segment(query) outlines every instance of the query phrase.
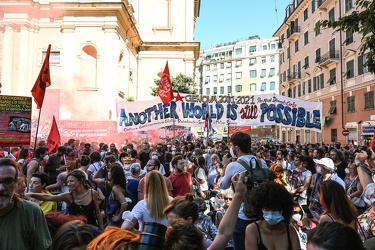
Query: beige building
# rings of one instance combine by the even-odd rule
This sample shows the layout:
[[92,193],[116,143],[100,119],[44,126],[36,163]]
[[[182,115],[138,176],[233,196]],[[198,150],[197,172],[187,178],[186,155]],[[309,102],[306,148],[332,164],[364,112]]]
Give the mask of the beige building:
[[[365,145],[375,132],[374,101],[374,74],[368,73],[363,65],[366,61],[366,55],[360,54],[361,34],[346,32],[329,28],[314,29],[321,20],[336,20],[340,17],[352,13],[355,7],[355,1],[349,0],[338,1],[330,0],[317,1],[313,0],[294,0],[286,7],[286,17],[284,22],[274,34],[280,41],[280,67],[279,72],[280,94],[304,100],[323,102],[323,133],[317,133],[306,130],[300,130],[280,128],[280,140],[285,141],[308,143],[322,142],[326,143],[337,142],[344,144],[351,142]],[[342,135],[342,131],[347,129],[351,133],[346,137]]]
[[[199,43],[194,41],[194,32],[196,20],[199,16],[200,0],[183,0],[175,1],[167,0],[141,1],[137,0],[91,1],[66,1],[8,0],[0,2],[0,56],[1,94],[5,95],[28,96],[41,68],[47,47],[51,43],[50,68],[52,85],[47,90],[42,115],[49,120],[54,114],[58,120],[73,121],[116,121],[116,99],[132,97],[136,100],[146,100],[152,98],[150,92],[158,73],[163,70],[168,59],[171,76],[181,73],[194,78],[195,63],[199,55]],[[36,104],[33,104],[33,117],[37,116]]]

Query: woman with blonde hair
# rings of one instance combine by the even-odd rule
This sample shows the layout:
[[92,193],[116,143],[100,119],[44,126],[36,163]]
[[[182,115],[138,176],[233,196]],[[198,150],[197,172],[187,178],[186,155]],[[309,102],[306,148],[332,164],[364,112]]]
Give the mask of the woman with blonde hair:
[[123,213],[123,217],[124,221],[121,227],[123,229],[132,231],[137,232],[134,227],[138,220],[139,226],[139,230],[142,231],[144,222],[155,222],[167,226],[169,222],[163,212],[164,208],[168,205],[173,198],[169,196],[165,181],[163,176],[160,172],[156,170],[151,170],[145,177],[144,199],[138,202],[135,206],[130,214]]
[[140,235],[135,233],[112,226],[108,226],[105,231],[93,240],[89,244],[86,249],[89,250],[105,250],[109,249],[114,250],[133,250],[137,249],[138,244],[140,240]]

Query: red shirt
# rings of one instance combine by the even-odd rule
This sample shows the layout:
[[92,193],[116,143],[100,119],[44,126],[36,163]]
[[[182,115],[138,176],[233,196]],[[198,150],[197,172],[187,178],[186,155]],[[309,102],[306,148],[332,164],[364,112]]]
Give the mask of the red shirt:
[[175,175],[177,174],[173,173],[168,177],[172,184],[173,188],[173,197],[182,196],[186,196],[184,195],[191,192],[190,190],[191,174],[188,172],[183,172],[179,175]]

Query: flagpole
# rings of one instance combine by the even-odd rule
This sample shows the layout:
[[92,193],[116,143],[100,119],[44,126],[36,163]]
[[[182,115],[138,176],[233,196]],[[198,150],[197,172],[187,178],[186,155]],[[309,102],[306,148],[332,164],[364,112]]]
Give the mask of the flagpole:
[[34,153],[36,149],[37,139],[38,132],[40,119],[41,113],[41,109],[39,109],[39,112],[37,125],[35,138],[34,143]]

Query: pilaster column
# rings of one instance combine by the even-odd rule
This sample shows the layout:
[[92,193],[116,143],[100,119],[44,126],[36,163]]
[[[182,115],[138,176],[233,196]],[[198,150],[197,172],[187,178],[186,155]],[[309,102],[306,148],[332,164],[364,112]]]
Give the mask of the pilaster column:
[[2,70],[1,83],[2,85],[1,90],[1,94],[6,95],[10,95],[14,94],[12,90],[14,90],[11,88],[17,84],[13,84],[13,80],[14,46],[15,37],[14,39],[15,30],[11,26],[6,26],[4,32],[3,46],[2,57]]

